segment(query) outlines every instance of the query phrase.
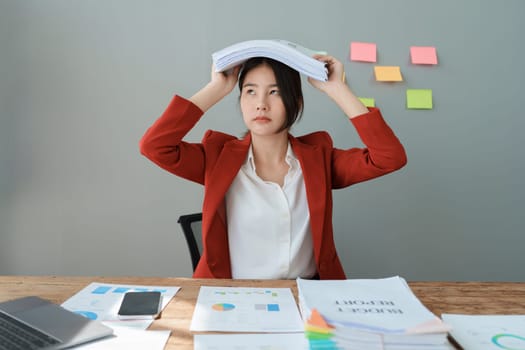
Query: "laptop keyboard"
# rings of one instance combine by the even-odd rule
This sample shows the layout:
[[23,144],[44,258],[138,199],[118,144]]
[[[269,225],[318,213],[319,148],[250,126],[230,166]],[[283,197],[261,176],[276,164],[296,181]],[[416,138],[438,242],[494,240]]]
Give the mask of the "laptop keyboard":
[[2,312],[0,312],[0,350],[26,350],[41,349],[61,342],[56,339],[51,337],[29,326]]

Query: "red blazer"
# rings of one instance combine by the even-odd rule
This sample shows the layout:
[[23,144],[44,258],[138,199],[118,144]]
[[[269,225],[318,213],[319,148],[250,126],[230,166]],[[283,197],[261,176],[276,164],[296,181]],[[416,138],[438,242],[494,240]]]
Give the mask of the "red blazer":
[[[146,132],[140,142],[140,150],[142,154],[164,169],[176,175],[205,186],[202,212],[203,216],[202,226],[203,248],[201,259],[194,273],[194,278],[231,278],[231,271],[225,205],[225,194],[246,158],[251,140],[250,134],[241,139],[220,132],[208,130],[200,143],[190,143],[181,141],[203,115],[202,111],[188,100],[175,96],[163,114]],[[355,118],[350,119],[366,147],[362,149],[356,148],[345,150],[334,148],[330,136],[325,132],[317,132],[299,137],[289,136],[290,143],[301,165],[304,178],[310,216],[315,260],[320,279],[345,279],[345,274],[337,254],[333,237],[332,214],[332,189],[342,188],[389,173],[400,168],[406,164],[406,156],[403,146],[383,119],[379,110],[372,107],[369,112]]]

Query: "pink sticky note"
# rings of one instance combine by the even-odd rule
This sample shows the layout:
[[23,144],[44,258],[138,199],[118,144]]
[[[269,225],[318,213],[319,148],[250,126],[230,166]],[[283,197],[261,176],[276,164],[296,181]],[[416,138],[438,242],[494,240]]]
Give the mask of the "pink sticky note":
[[376,62],[376,43],[355,42],[351,42],[350,47],[350,61]]
[[435,47],[412,46],[410,49],[411,60],[413,64],[426,64],[435,65],[438,63],[436,49]]

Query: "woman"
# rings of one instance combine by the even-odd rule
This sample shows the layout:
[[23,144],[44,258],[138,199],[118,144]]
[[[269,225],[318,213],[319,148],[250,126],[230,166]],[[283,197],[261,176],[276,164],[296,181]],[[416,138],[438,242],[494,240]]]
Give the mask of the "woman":
[[[402,167],[407,162],[404,148],[383,119],[379,110],[374,108],[368,110],[352,92],[344,81],[343,63],[330,56],[321,54],[315,58],[326,63],[329,78],[326,82],[308,79],[311,85],[328,95],[350,119],[367,148],[343,150],[334,148],[330,136],[324,131],[297,137],[292,136],[288,131],[303,112],[303,99],[299,72],[270,58],[253,58],[228,73],[216,73],[212,68],[211,81],[188,100],[176,95],[161,116],[147,131],[140,142],[140,152],[161,167],[179,176],[204,185],[202,233],[203,237],[203,254],[193,276],[197,278],[237,278],[282,279],[305,278],[342,279],[346,278],[335,248],[332,224],[332,189],[342,188],[389,173]],[[231,92],[237,83],[240,90],[240,107],[248,132],[242,139],[216,131],[207,131],[200,144],[181,141],[208,109]]]

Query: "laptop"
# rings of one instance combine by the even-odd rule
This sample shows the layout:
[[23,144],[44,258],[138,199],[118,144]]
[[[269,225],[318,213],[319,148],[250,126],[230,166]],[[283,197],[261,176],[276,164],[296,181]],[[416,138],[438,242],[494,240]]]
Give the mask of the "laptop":
[[0,350],[8,349],[18,350],[43,349],[48,350],[63,349],[113,335],[113,329],[104,325],[98,321],[91,320],[38,297],[31,296],[0,303]]

